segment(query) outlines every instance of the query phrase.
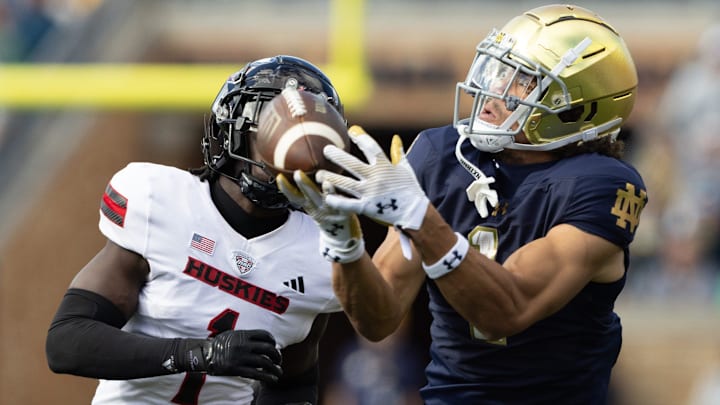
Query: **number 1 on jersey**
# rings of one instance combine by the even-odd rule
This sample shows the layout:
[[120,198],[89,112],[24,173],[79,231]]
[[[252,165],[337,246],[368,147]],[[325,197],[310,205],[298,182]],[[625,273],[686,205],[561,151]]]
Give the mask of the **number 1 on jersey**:
[[[177,393],[170,402],[182,405],[197,405],[199,397],[200,391],[206,379],[206,373],[192,373],[186,372],[185,377]],[[207,329],[211,333],[207,337],[213,337],[224,331],[234,329],[240,313],[230,309],[226,309],[212,319],[208,324]]]

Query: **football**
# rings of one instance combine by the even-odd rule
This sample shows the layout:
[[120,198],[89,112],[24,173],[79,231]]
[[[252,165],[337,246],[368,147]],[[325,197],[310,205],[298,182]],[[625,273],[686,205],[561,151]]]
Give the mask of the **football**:
[[258,160],[266,164],[268,168],[277,173],[283,173],[291,179],[293,170],[302,170],[310,174],[320,169],[337,171],[338,167],[324,157],[323,149],[326,145],[333,144],[342,149],[350,151],[351,145],[346,122],[342,115],[322,97],[313,93],[288,87],[264,106],[259,116],[255,144]]

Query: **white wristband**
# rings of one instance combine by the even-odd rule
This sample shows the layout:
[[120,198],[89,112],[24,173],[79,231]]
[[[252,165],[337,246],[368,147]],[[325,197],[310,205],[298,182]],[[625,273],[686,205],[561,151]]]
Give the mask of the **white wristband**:
[[469,244],[466,238],[460,234],[456,232],[457,240],[454,246],[439,260],[431,265],[426,265],[423,261],[422,266],[429,278],[436,279],[449,273],[459,266],[466,256],[469,249]]

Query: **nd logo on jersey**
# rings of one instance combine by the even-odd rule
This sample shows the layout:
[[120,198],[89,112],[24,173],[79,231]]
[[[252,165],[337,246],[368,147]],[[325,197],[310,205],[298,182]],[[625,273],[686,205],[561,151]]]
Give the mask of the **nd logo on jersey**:
[[637,196],[634,184],[626,183],[625,189],[617,189],[615,204],[611,210],[611,214],[617,217],[616,225],[623,229],[628,229],[628,224],[630,233],[634,233],[639,222],[640,214],[647,201],[647,195],[646,191],[641,189]]

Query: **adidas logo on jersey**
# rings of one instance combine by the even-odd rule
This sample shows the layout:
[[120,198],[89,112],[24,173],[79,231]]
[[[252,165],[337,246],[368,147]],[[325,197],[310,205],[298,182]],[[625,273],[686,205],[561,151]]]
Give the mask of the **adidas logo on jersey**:
[[283,282],[284,285],[302,294],[304,294],[304,281],[302,276],[286,281]]

